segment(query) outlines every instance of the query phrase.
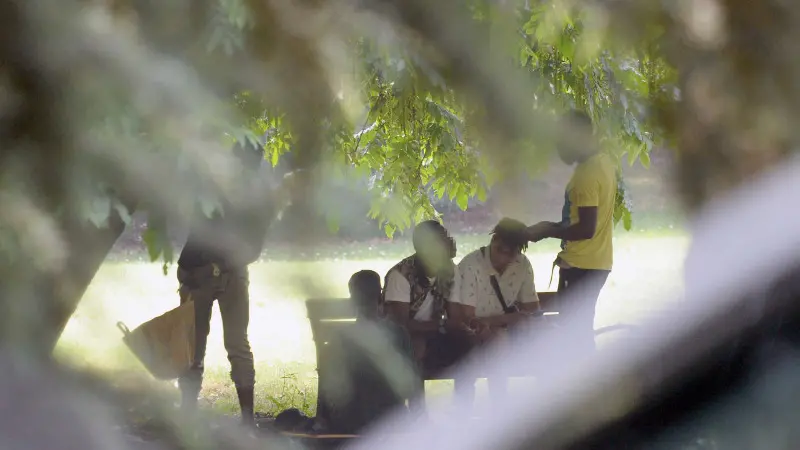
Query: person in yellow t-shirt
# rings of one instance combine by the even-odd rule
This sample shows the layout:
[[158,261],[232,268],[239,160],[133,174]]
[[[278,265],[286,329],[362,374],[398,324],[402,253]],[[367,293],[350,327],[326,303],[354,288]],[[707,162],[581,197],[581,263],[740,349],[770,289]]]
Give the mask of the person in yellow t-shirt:
[[[569,127],[558,147],[558,153],[563,162],[569,165],[577,164],[566,189],[561,222],[541,222],[527,228],[529,239],[535,242],[547,238],[562,239],[561,250],[554,264],[559,267],[559,282],[558,289],[560,314],[574,327],[571,331],[587,349],[594,350],[594,319],[596,302],[612,268],[613,260],[612,234],[613,224],[613,213],[617,191],[616,165],[609,156],[601,153],[593,136],[592,120],[584,113],[572,112],[566,122]],[[570,292],[581,292],[577,297],[563,294]]]

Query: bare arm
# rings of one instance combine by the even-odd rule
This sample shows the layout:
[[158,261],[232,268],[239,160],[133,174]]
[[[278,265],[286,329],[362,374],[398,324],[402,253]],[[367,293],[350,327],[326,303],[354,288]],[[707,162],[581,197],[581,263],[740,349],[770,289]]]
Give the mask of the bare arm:
[[541,222],[528,228],[528,238],[535,242],[547,238],[553,238],[571,241],[578,241],[591,239],[595,235],[597,223],[597,213],[598,209],[595,205],[591,207],[582,207],[578,208],[579,221],[567,227],[563,227],[556,223],[550,222]]
[[404,302],[390,301],[386,301],[385,307],[387,315],[391,321],[407,329],[412,334],[431,334],[438,333],[439,329],[439,325],[438,321],[424,321],[412,320],[410,317],[409,304]]
[[579,221],[567,227],[554,227],[548,237],[573,241],[587,240],[593,238],[596,232],[598,209],[597,207],[578,207]]

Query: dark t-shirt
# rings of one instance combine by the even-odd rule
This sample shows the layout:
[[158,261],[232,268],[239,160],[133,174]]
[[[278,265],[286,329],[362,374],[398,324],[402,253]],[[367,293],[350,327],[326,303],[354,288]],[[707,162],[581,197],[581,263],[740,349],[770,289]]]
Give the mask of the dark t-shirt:
[[222,201],[222,212],[216,210],[211,217],[207,217],[200,207],[196,207],[195,220],[177,264],[182,268],[188,269],[214,263],[229,267],[243,267],[257,260],[261,254],[267,230],[274,216],[274,209],[271,204],[234,207],[229,201]]

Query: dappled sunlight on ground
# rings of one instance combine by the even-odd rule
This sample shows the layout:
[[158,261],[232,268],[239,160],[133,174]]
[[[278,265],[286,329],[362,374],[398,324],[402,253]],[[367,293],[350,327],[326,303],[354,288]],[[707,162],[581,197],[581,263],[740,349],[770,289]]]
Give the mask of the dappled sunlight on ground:
[[[383,260],[300,262],[263,262],[251,266],[251,319],[249,331],[260,383],[267,390],[298,388],[291,396],[297,401],[308,394],[305,388],[314,389],[314,349],[303,300],[309,297],[342,297],[347,295],[347,282],[351,274],[362,269],[373,269],[382,275],[397,261]],[[177,285],[174,269],[165,277],[157,264],[140,263],[107,263],[101,268],[59,343],[58,354],[76,364],[111,370],[142,368],[121,342],[121,334],[114,324],[122,320],[132,329],[141,323],[178,305]],[[621,235],[615,242],[615,268],[600,298],[597,314],[597,327],[621,322],[634,323],[649,312],[668,306],[679,298],[682,288],[682,267],[688,239],[684,237],[642,237]],[[228,365],[223,343],[219,311],[215,306],[206,363],[209,370],[207,394],[221,396],[233,405],[233,391],[226,388]],[[555,248],[532,246],[528,255],[534,267],[537,291],[554,290],[557,285],[557,274],[547,289]],[[433,393],[449,391],[448,383],[434,383]],[[273,404],[285,401],[275,397]]]

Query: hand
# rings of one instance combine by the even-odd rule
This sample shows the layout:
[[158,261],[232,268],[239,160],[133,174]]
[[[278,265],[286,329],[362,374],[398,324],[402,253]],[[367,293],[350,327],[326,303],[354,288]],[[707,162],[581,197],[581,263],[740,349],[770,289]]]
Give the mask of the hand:
[[489,326],[484,322],[476,318],[472,318],[469,323],[469,327],[474,331],[476,335],[484,335],[491,331]]
[[495,330],[487,324],[479,319],[474,318],[469,321],[468,327],[471,331],[469,338],[473,345],[482,345],[492,340],[495,334]]
[[543,221],[528,227],[527,226],[526,232],[529,240],[533,242],[537,242],[545,238],[549,237],[554,228],[558,227],[559,225],[553,222]]

